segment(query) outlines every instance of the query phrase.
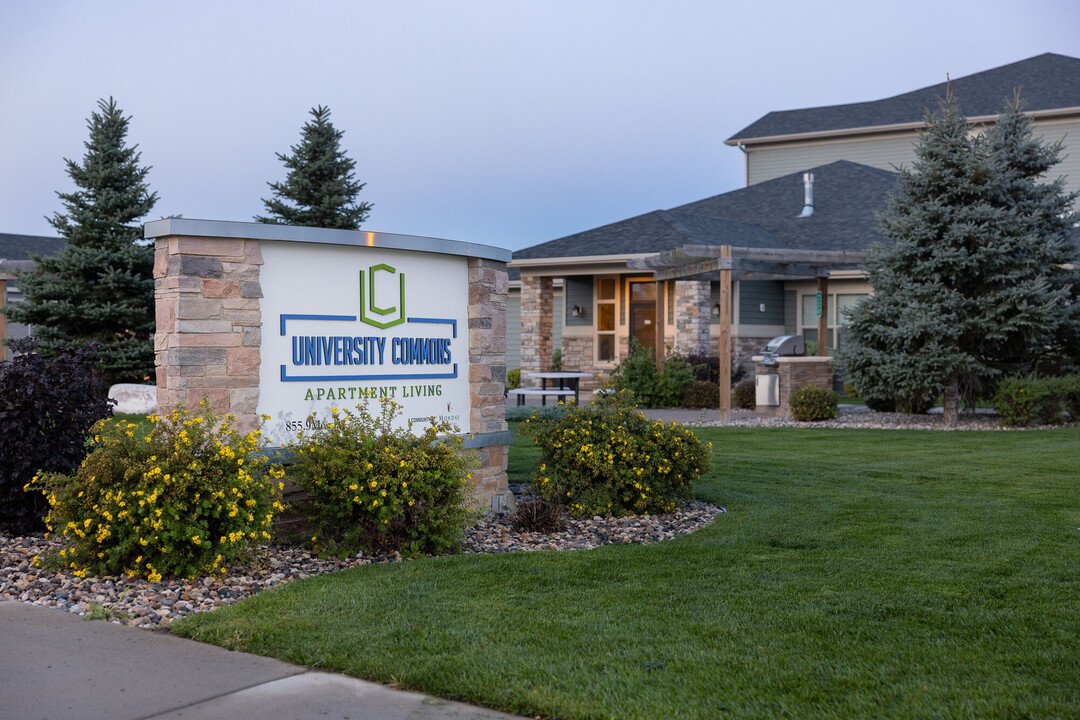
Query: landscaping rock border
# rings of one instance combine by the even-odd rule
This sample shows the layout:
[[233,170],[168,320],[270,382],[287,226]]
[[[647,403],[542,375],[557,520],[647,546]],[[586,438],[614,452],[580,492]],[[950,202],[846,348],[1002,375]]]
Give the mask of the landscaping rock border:
[[[348,559],[321,559],[300,547],[269,546],[259,559],[245,566],[232,567],[224,577],[154,582],[123,576],[81,578],[36,567],[32,563],[33,557],[59,545],[40,536],[18,537],[0,535],[0,599],[20,601],[149,629],[168,624],[191,613],[209,610],[234,603],[268,588],[290,581],[366,564],[403,560],[398,553],[373,556],[362,555]],[[671,514],[623,518],[569,520],[565,531],[551,535],[517,532],[502,519],[486,518],[467,530],[462,546],[463,553],[496,553],[521,551],[590,549],[609,544],[653,543],[691,532],[708,524],[724,509],[694,501]]]

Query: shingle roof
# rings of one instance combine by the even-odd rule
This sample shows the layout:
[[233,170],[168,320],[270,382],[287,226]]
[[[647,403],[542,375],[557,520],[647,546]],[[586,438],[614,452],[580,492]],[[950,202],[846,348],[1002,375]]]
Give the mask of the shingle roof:
[[514,259],[596,256],[662,252],[687,245],[716,245],[833,250],[860,250],[881,239],[873,213],[884,207],[886,194],[894,189],[897,174],[847,161],[839,161],[807,170],[815,175],[814,191],[815,211],[809,218],[797,218],[803,206],[803,172],[795,173],[663,211],[656,211],[513,252]]
[[63,238],[0,233],[0,259],[9,260],[30,260],[30,254],[45,256],[55,254],[64,246],[65,242]]
[[[1005,100],[1019,87],[1028,111],[1080,107],[1080,59],[1052,53],[1045,54],[953,80],[953,90],[962,113],[970,117],[997,115],[1003,109]],[[770,112],[728,139],[728,143],[758,138],[918,122],[923,120],[927,111],[936,109],[939,97],[945,96],[946,82],[884,99],[867,102],[783,111]]]

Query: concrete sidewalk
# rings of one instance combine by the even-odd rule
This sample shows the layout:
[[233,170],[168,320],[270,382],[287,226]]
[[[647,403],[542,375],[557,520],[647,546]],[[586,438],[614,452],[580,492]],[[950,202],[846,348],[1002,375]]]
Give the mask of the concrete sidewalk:
[[328,673],[320,672],[266,658],[231,651],[162,633],[127,627],[13,601],[0,601],[0,720],[157,720],[168,718],[211,720],[226,718],[269,720],[489,720],[513,718],[506,714]]

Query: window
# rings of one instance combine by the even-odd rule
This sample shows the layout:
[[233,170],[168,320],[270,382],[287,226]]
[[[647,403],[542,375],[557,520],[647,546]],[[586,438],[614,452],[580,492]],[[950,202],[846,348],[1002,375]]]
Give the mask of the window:
[[[829,346],[834,348],[838,337],[842,344],[843,333],[842,328],[848,324],[846,311],[853,307],[863,298],[868,296],[864,293],[851,293],[849,294],[830,294],[828,300],[828,312]],[[801,301],[801,327],[805,336],[810,340],[817,340],[817,302],[816,293],[802,294]]]
[[596,303],[597,332],[596,337],[596,360],[601,361],[615,361],[615,317],[616,279],[612,277],[598,278],[597,286]]

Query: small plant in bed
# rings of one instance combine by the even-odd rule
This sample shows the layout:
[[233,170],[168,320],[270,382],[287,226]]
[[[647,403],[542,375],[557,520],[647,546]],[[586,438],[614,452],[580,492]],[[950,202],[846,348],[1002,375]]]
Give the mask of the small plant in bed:
[[329,422],[310,417],[306,427],[288,447],[296,455],[290,478],[312,496],[300,509],[316,529],[321,546],[333,553],[366,550],[398,551],[408,556],[443,553],[454,548],[463,534],[465,525],[473,512],[470,480],[473,457],[462,452],[463,440],[453,424],[434,421],[420,435],[414,435],[411,428],[394,427],[394,419],[401,412],[399,403],[383,398],[377,415],[372,415],[362,403],[354,410],[333,409]]
[[519,432],[533,439],[541,451],[541,464],[531,479],[540,497],[564,505],[574,517],[664,513],[673,511],[679,501],[693,499],[693,484],[708,467],[710,446],[698,440],[691,430],[678,423],[648,420],[619,392],[584,406],[569,405],[559,419],[531,418],[519,426]]
[[558,503],[547,500],[541,497],[533,497],[518,502],[516,511],[510,518],[511,524],[519,530],[529,532],[538,532],[548,534],[561,531],[566,527],[564,508]]

